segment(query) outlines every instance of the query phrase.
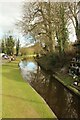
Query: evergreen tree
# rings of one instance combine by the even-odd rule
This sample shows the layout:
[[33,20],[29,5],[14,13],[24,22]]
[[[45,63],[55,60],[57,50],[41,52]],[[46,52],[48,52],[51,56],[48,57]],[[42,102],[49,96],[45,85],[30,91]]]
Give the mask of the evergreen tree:
[[14,37],[10,36],[5,40],[6,49],[6,53],[9,55],[12,55],[14,51],[14,47],[15,43],[13,38]]
[[20,42],[18,38],[18,41],[16,43],[16,56],[18,56],[20,47]]
[[5,45],[4,40],[2,40],[1,47],[2,53],[5,53]]

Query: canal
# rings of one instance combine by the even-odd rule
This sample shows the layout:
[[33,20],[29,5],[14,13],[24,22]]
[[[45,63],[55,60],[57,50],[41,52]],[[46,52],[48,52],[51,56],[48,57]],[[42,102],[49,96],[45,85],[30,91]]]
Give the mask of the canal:
[[28,81],[33,88],[41,95],[52,110],[59,119],[59,120],[63,118],[72,118],[79,119],[80,117],[80,97],[76,95],[72,92],[67,89],[53,77],[49,71],[47,72],[41,69],[40,66],[38,66],[36,62],[32,60],[28,60],[27,62],[25,61],[20,62],[21,73],[24,79],[24,80]]

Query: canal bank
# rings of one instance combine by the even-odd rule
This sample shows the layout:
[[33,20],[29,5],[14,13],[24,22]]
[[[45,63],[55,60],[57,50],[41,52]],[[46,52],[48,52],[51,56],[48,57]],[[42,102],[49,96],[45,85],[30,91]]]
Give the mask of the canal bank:
[[[43,58],[37,58],[39,59],[35,59],[35,60],[40,67],[45,70],[50,72],[50,74],[52,74],[55,79],[56,79],[63,85],[68,89],[80,97],[80,90],[76,88],[78,87],[74,86],[74,84],[72,84],[76,81],[75,80],[72,76],[70,76],[68,72],[64,73],[66,72],[62,73],[61,70],[61,68],[57,69],[55,69],[53,65],[52,65],[48,62],[46,61],[48,61],[47,58],[45,62]],[[63,69],[65,69],[64,67]]]
[[[59,73],[60,72],[55,72],[57,73],[53,74],[53,77],[56,79],[63,85],[68,89],[74,93],[75,94],[79,96],[80,98],[80,91],[75,88],[73,84],[73,82],[76,80],[72,80],[71,82],[72,77],[71,79],[70,77],[67,79],[71,81],[67,83],[65,80],[67,76],[64,78],[64,75]],[[62,76],[61,77],[61,75],[62,75]]]
[[55,115],[49,107],[44,101],[39,94],[35,91],[34,90],[28,83],[29,82],[25,82],[22,77],[18,67],[18,63],[20,59],[16,59],[16,61],[12,61],[11,63],[6,63],[2,65],[2,100],[3,98],[2,107],[2,118],[58,118]]
[[21,65],[25,67],[21,69],[21,71],[22,75],[27,83],[28,81],[30,85],[39,93],[49,106],[58,118],[59,119],[72,118],[76,118],[76,119],[80,118],[80,97],[79,97],[72,92],[61,84],[59,81],[54,78],[50,71],[46,71],[42,69],[41,68],[41,67],[37,65],[37,63],[33,60],[28,60],[28,58],[26,64],[23,62],[24,65]]

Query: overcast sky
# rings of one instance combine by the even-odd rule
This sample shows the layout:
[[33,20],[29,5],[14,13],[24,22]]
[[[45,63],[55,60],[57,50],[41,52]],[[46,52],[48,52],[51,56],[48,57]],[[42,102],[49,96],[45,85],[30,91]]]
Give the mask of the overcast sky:
[[3,34],[7,33],[9,31],[13,31],[11,32],[15,31],[16,25],[15,27],[15,22],[16,24],[17,20],[19,20],[22,12],[21,6],[22,8],[22,4],[21,0],[19,1],[21,2],[1,2],[0,0],[0,38],[1,38]]
[[[14,33],[14,35],[15,33],[17,38],[19,36],[22,35],[16,32],[16,28],[15,24],[17,21],[18,20],[21,18],[22,12],[22,2],[25,0],[0,0],[0,38],[2,38],[2,36],[6,34],[6,32],[7,34],[9,30],[10,31]],[[74,34],[70,34],[70,39],[72,39],[74,41],[76,38]],[[71,28],[71,32],[74,33],[72,29]]]

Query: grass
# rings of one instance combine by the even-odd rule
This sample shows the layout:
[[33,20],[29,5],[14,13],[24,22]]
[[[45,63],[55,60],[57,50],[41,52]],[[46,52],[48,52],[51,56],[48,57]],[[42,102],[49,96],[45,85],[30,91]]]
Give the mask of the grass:
[[5,63],[2,67],[2,102],[3,100],[2,105],[2,118],[56,118],[56,117],[49,107],[48,106],[35,90],[26,82],[23,79],[20,73],[18,66],[19,59],[16,60],[16,61],[9,63]]
[[62,73],[58,71],[57,70],[56,74],[66,86],[68,86],[72,84],[74,84],[72,83],[76,80],[74,79],[70,76],[67,74]]
[[0,64],[0,119],[2,116],[2,94],[1,96],[2,92],[2,68]]
[[70,76],[67,74],[63,74],[58,71],[55,76],[56,79],[69,89],[79,96],[80,96],[80,91],[78,91],[74,86],[73,88],[73,84],[75,80],[76,79],[74,79]]

